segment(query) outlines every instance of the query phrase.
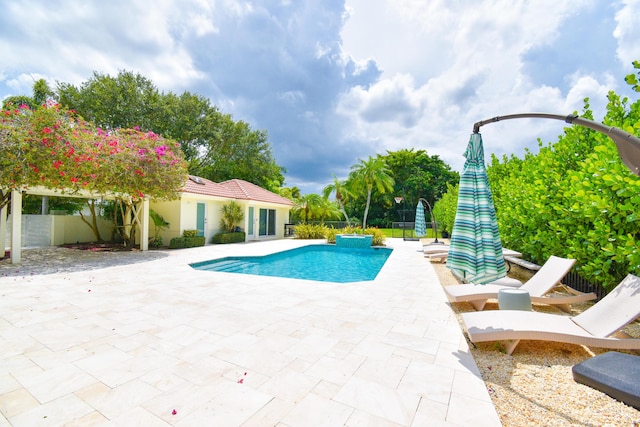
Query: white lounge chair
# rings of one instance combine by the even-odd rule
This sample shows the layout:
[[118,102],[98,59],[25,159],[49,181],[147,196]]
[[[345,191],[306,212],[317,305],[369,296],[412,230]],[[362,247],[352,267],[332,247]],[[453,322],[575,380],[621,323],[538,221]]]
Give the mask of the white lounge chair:
[[520,340],[536,340],[560,342],[611,349],[640,349],[640,339],[631,338],[619,330],[640,316],[640,278],[630,274],[613,290],[599,302],[575,317],[530,311],[506,310],[496,310],[464,313],[461,315],[470,340],[475,343],[490,341],[506,341],[506,352],[511,355]]
[[[439,259],[441,263],[448,258],[448,253],[451,245],[446,244],[426,243],[425,239],[421,239],[421,243],[423,244],[423,251],[425,258],[434,259]],[[503,256],[508,257],[518,258],[523,255],[519,252],[505,248],[503,248]]]
[[429,258],[429,260],[438,259],[442,262],[447,259],[450,246],[446,244],[435,244],[432,243],[428,244],[424,244],[422,249],[425,258]]
[[[564,287],[572,295],[551,296],[547,295],[551,289],[563,279],[573,266],[576,260],[551,256],[540,269],[524,284],[519,289],[528,290],[532,302],[553,305],[565,311],[570,312],[570,304],[592,300],[596,298],[595,293],[582,293],[568,287]],[[514,287],[512,282],[501,279],[486,285],[467,284],[453,285],[444,287],[445,292],[451,302],[469,302],[477,310],[482,310],[488,299],[496,299],[500,290]]]

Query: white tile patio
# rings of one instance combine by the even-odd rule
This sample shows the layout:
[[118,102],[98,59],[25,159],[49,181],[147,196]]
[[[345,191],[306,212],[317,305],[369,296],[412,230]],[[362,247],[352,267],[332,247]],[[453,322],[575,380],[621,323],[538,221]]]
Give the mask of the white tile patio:
[[0,426],[125,425],[190,426],[361,426],[500,426],[500,421],[433,268],[419,251],[420,243],[388,238],[387,244],[395,250],[374,282],[340,284],[191,270],[187,263],[234,255],[260,255],[315,242],[288,240],[208,247],[158,253],[148,261],[80,271],[30,275],[25,264],[25,274],[0,277]]

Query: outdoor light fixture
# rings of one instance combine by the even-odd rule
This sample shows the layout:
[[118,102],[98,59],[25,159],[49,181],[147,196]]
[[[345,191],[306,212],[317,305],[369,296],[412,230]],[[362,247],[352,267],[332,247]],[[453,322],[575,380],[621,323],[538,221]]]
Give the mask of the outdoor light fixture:
[[545,113],[522,113],[495,117],[475,123],[473,129],[473,133],[479,133],[479,128],[484,125],[504,120],[523,118],[539,118],[561,120],[569,124],[580,125],[602,133],[610,137],[616,144],[620,158],[633,174],[640,176],[640,139],[637,137],[618,128],[607,126],[601,123],[586,119],[573,114],[565,116]]

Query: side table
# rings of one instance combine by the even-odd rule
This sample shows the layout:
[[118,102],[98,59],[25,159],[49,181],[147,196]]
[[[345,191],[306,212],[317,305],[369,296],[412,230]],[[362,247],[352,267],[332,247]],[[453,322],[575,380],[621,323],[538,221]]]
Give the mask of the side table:
[[516,310],[531,311],[532,309],[530,293],[526,290],[518,289],[501,289],[498,293],[498,298],[499,308],[502,310]]

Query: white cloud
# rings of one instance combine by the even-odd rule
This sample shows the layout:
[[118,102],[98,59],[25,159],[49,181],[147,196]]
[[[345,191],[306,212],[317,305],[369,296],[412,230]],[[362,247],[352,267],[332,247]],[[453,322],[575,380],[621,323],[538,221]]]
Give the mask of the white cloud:
[[[343,97],[340,111],[348,115],[357,135],[375,136],[381,146],[387,149],[405,148],[407,143],[443,157],[459,170],[463,162],[461,155],[474,122],[495,116],[525,112],[544,112],[564,114],[582,110],[584,97],[589,97],[596,113],[604,114],[607,92],[616,86],[612,73],[582,69],[582,63],[563,70],[564,79],[558,85],[541,83],[534,79],[525,57],[533,48],[544,50],[562,40],[564,28],[568,21],[595,14],[593,1],[559,3],[553,0],[531,2],[525,1],[480,1],[473,4],[446,1],[388,0],[379,8],[371,8],[365,0],[348,1],[352,15],[342,31],[345,52],[356,57],[373,57],[383,72],[380,80],[368,89],[356,88]],[[525,147],[535,148],[537,136],[551,142],[563,129],[558,124],[527,120],[497,127],[506,138],[487,138],[487,154],[521,154]],[[380,124],[373,112],[393,119],[395,125]],[[482,132],[495,133],[484,127]],[[403,124],[411,129],[398,129]],[[407,118],[421,118],[413,121]]]
[[632,61],[636,60],[640,60],[640,1],[636,0],[621,0],[622,6],[615,16],[617,26],[613,34],[618,41],[617,54],[619,59],[628,70],[632,69]]
[[[107,2],[24,0],[19,2],[0,0],[0,97],[31,93],[33,78],[45,78],[48,82],[83,83],[94,71],[114,75],[120,70],[135,71],[152,80],[161,90],[179,92],[186,90],[208,97],[225,112],[250,123],[253,128],[268,130],[276,161],[287,169],[287,183],[314,192],[329,182],[333,173],[342,177],[359,158],[404,148],[424,149],[461,169],[464,149],[474,122],[494,116],[532,111],[566,114],[582,109],[582,100],[589,96],[596,119],[604,115],[607,91],[626,87],[622,81],[633,59],[640,59],[639,0],[620,0],[613,4],[591,0],[564,2],[553,0],[489,0],[467,1],[429,0],[349,0],[332,2],[276,0],[115,0]],[[523,154],[525,147],[537,148],[536,137],[552,142],[562,130],[561,122],[525,120],[515,123],[499,123],[483,127],[487,154]]]
[[409,75],[396,75],[389,79],[383,80],[366,90],[359,86],[352,88],[343,99],[337,110],[348,114],[353,111],[358,111],[362,119],[368,123],[385,122],[393,123],[402,127],[413,127],[421,115],[424,101],[414,86],[413,78]]
[[[177,87],[186,89],[193,81],[202,77],[202,72],[195,69],[193,58],[181,43],[181,38],[196,37],[213,32],[214,27],[210,17],[211,12],[205,2],[202,8],[194,9],[199,2],[176,3],[171,1],[154,2],[152,6],[147,0],[103,2],[99,8],[87,3],[65,2],[61,5],[53,3],[33,1],[12,3],[9,7],[11,26],[5,26],[6,32],[15,32],[10,39],[5,32],[0,43],[3,60],[0,71],[6,75],[11,75],[17,69],[33,70],[37,73],[54,76],[56,80],[77,84],[86,79],[95,71],[110,74],[114,74],[123,69],[138,71],[163,88]],[[30,25],[19,24],[26,22]]]

